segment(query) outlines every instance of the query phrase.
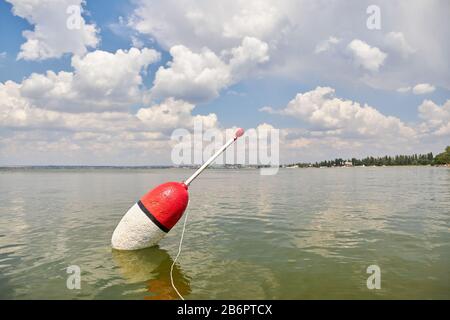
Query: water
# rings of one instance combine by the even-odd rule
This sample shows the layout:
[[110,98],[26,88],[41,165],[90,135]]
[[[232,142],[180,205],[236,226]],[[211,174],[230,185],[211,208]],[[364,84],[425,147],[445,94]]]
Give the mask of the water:
[[[274,176],[260,176],[258,170],[208,170],[190,188],[189,218],[183,250],[174,272],[175,281],[180,292],[188,299],[312,299],[316,298],[335,299],[450,298],[450,238],[449,233],[450,209],[450,170],[446,168],[418,167],[387,167],[378,168],[284,169]],[[151,187],[169,180],[178,181],[190,175],[193,170],[179,169],[120,170],[116,169],[30,169],[13,170],[0,170],[0,299],[172,299],[177,297],[170,284],[169,269],[176,254],[182,223],[178,224],[157,247],[134,252],[120,252],[110,249],[111,234],[121,217],[133,203]],[[71,264],[81,267],[81,290],[69,290],[66,285],[67,269]],[[368,266],[376,264],[381,268],[381,290],[368,290],[366,283]]]

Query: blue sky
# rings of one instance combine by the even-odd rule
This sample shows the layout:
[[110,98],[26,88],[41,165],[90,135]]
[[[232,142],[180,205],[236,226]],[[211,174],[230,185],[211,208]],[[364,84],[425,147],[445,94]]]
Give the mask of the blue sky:
[[[407,4],[389,1],[340,1],[318,5],[313,1],[282,1],[276,6],[269,1],[200,2],[196,1],[82,1],[78,0],[25,1],[0,1],[0,108],[2,115],[0,126],[0,165],[45,164],[170,164],[170,132],[179,127],[190,129],[194,120],[202,119],[209,127],[221,130],[237,126],[249,129],[267,125],[280,131],[280,157],[282,162],[321,160],[325,158],[420,152],[439,152],[449,143],[450,131],[449,23],[445,13],[450,7],[448,1],[412,1]],[[80,28],[68,29],[66,21],[72,16],[65,10],[71,6],[80,7]],[[376,28],[366,24],[374,16]],[[369,11],[369,5],[375,5],[378,12]]]

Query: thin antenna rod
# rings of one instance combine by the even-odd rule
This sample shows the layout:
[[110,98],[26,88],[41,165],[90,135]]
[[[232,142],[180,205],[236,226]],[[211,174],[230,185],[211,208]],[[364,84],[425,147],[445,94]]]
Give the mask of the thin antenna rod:
[[244,131],[241,127],[236,132],[234,138],[231,139],[223,146],[212,156],[190,177],[186,180],[185,179],[184,185],[189,186],[191,182],[215,160],[218,156],[222,153],[235,141],[241,136],[243,135]]

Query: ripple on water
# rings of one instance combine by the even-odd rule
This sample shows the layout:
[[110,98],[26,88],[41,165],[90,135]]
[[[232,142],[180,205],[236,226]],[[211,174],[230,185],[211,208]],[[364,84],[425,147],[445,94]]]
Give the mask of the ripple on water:
[[[450,187],[450,171],[439,168],[355,168],[346,170],[332,169],[281,170],[274,177],[261,177],[258,170],[210,170],[190,188],[189,216],[182,254],[175,268],[175,283],[186,298],[244,298],[248,299],[273,298],[298,299],[319,298],[449,298],[450,288],[448,274],[450,255],[449,227]],[[130,205],[151,187],[167,180],[177,181],[190,174],[190,170],[42,170],[22,172],[1,171],[0,181],[0,298],[96,299],[177,299],[169,280],[169,271],[178,247],[181,225],[177,225],[157,247],[129,253],[110,250],[111,232]],[[372,264],[379,265],[383,274],[382,290],[375,293],[366,289],[367,267]],[[66,286],[69,265],[80,265],[82,276],[82,290],[68,290]]]

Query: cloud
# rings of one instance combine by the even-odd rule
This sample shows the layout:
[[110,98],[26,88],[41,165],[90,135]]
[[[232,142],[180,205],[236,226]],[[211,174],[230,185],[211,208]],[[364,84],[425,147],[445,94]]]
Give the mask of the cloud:
[[358,39],[354,39],[349,43],[347,47],[353,57],[355,64],[364,68],[370,71],[378,71],[383,64],[387,56],[387,54],[383,52],[377,47],[373,47],[362,41]]
[[412,87],[411,86],[398,88],[398,89],[395,90],[400,93],[406,93],[411,92],[415,94],[416,95],[420,95],[430,93],[435,91],[435,87],[427,83],[420,83],[422,84],[418,84]]
[[99,111],[127,109],[134,103],[141,103],[143,94],[141,73],[147,69],[148,65],[159,60],[160,54],[154,50],[145,48],[141,50],[132,47],[129,51],[118,50],[114,53],[98,50],[89,53],[82,57],[76,55],[72,57],[73,72],[62,71],[58,73],[48,70],[46,74],[32,74],[19,85],[20,93],[34,104],[46,109],[61,110],[72,112]]
[[239,3],[239,8],[232,13],[224,22],[222,32],[224,37],[241,39],[242,37],[249,36],[260,38],[263,38],[269,34],[280,25],[282,19],[282,13],[277,8],[277,7],[268,2],[258,1],[243,1]]
[[314,51],[316,54],[324,52],[331,50],[331,48],[340,42],[341,42],[341,39],[331,36],[329,38],[318,43]]
[[[297,79],[314,78],[321,82],[327,82],[347,84],[363,83],[374,88],[392,90],[419,76],[441,87],[450,88],[450,83],[447,73],[450,47],[445,30],[449,29],[449,21],[445,13],[450,4],[446,1],[432,0],[426,3],[420,0],[410,1],[406,4],[398,4],[388,0],[382,0],[377,3],[383,10],[382,32],[374,32],[366,28],[365,8],[373,3],[365,0],[358,6],[343,6],[340,1],[331,2],[324,6],[318,6],[314,0],[281,0],[275,4],[270,0],[222,2],[217,0],[203,1],[185,0],[181,6],[178,1],[170,0],[159,2],[153,2],[138,0],[134,11],[128,18],[129,26],[147,37],[154,39],[165,48],[182,45],[194,52],[199,52],[204,46],[217,53],[238,46],[243,37],[254,37],[268,44],[270,53],[270,60],[264,67],[262,73],[264,77],[287,77]],[[318,43],[319,39],[330,39],[330,35],[347,43],[357,38],[368,46],[355,46],[354,51],[347,49],[347,55],[342,52],[341,44],[334,44],[332,39],[330,45]],[[365,70],[371,71],[361,75],[361,71],[348,63],[348,53]],[[320,52],[330,54],[315,54],[316,50]]]
[[437,104],[430,100],[424,100],[418,108],[419,113],[419,117],[424,120],[420,127],[423,133],[425,133],[440,136],[446,136],[450,135],[450,100],[448,100],[441,106],[437,105]]
[[[433,128],[424,121],[416,124],[400,124],[398,119],[388,120],[389,116],[381,115],[380,131],[375,128],[369,134],[366,130],[360,131],[363,127],[373,127],[367,119],[371,118],[373,113],[360,110],[365,115],[350,116],[350,119],[366,118],[360,126],[348,125],[348,127],[337,130],[330,127],[325,128],[318,125],[312,125],[308,128],[297,127],[280,129],[280,155],[282,163],[303,162],[314,162],[320,160],[339,158],[349,159],[353,157],[380,156],[388,155],[422,153],[439,151],[448,144],[448,136],[450,132],[450,121],[444,122],[439,126]],[[347,121],[354,122],[358,120],[348,120],[336,119],[341,123]],[[431,110],[434,119],[440,115]],[[379,121],[380,117],[375,115],[373,122]]]
[[182,97],[189,101],[199,101],[211,99],[218,96],[220,90],[230,84],[232,80],[229,68],[215,53],[205,47],[200,53],[193,52],[186,47],[179,45],[171,48],[169,53],[173,56],[167,67],[160,67],[156,73],[152,89],[151,90],[153,96],[157,98],[162,97],[174,97],[178,98]]
[[385,41],[387,46],[393,50],[394,51],[400,54],[403,58],[407,58],[408,56],[412,54],[417,51],[407,42],[407,41],[403,33],[401,32],[389,32],[386,36]]
[[2,67],[4,65],[3,62],[6,58],[7,56],[7,52],[3,51],[4,52],[0,52],[0,67]]
[[168,67],[160,67],[156,73],[151,93],[153,97],[158,98],[172,97],[192,102],[199,102],[211,100],[219,95],[221,89],[225,88],[234,83],[246,75],[257,65],[266,62],[269,58],[267,44],[255,38],[249,37],[245,37],[242,41],[241,45],[223,53],[230,56],[228,63],[225,57],[220,57],[206,47],[199,52],[194,52],[182,45],[178,45],[171,48],[172,61],[168,63]]
[[132,43],[133,47],[139,48],[139,49],[144,47],[144,44],[142,40],[135,36],[132,36],[131,39],[132,39]]
[[315,90],[297,94],[295,98],[289,102],[286,108],[277,111],[266,107],[262,111],[290,116],[304,121],[311,126],[310,131],[318,135],[345,136],[356,136],[360,138],[369,137],[383,138],[387,136],[410,138],[415,135],[414,129],[406,125],[398,118],[384,115],[374,108],[367,105],[362,106],[357,102],[334,97],[335,89],[328,87],[317,87]]
[[[135,9],[130,16],[119,21],[120,32],[138,47],[155,40],[160,47],[170,50],[173,60],[158,70],[151,91],[142,84],[142,77],[150,64],[157,61],[159,54],[149,49],[108,52],[98,50],[89,52],[98,45],[99,37],[95,24],[83,19],[83,28],[72,30],[66,29],[68,1],[50,2],[25,0],[12,2],[15,14],[23,17],[33,25],[19,54],[22,58],[39,60],[71,53],[73,70],[30,75],[19,83],[7,81],[0,88],[1,98],[0,159],[16,147],[18,156],[35,147],[44,152],[46,146],[55,153],[65,146],[72,152],[97,150],[104,160],[120,158],[103,156],[118,149],[124,160],[146,148],[156,152],[167,152],[167,134],[173,126],[189,126],[197,116],[212,126],[220,126],[215,114],[196,115],[195,103],[209,101],[234,84],[247,78],[257,76],[268,82],[283,79],[334,85],[363,84],[380,89],[397,90],[413,93],[412,79],[422,79],[440,88],[450,88],[448,73],[449,42],[448,37],[447,1],[409,1],[406,5],[383,0],[378,4],[383,8],[382,32],[368,31],[365,25],[365,6],[372,3],[367,1],[358,6],[342,6],[342,2],[332,2],[318,7],[315,1],[305,0],[296,1],[282,0],[275,4],[271,1],[182,1],[134,1]],[[448,121],[437,123],[444,105],[431,108],[439,117],[421,118],[421,123],[404,123],[400,119],[383,114],[374,108],[351,100],[334,97],[334,88],[317,89],[299,94],[304,96],[282,111],[262,107],[265,112],[288,114],[297,119],[299,128],[283,129],[287,145],[292,146],[294,152],[307,148],[309,154],[319,159],[329,157],[328,149],[360,150],[364,156],[375,150],[400,152],[399,147],[418,147],[427,150],[440,134],[445,133]],[[349,61],[348,54],[359,67],[355,68]],[[421,139],[431,139],[422,144],[414,144]],[[85,4],[80,0],[75,0],[69,4]],[[300,131],[290,140],[294,130]]]
[[[65,83],[73,83],[72,73],[58,74],[48,72],[44,75],[35,74],[32,81],[25,91],[28,95],[23,94],[23,84],[10,81],[0,84],[0,150],[1,164],[111,164],[124,165],[171,164],[170,154],[173,143],[170,138],[172,130],[178,128],[193,129],[194,123],[201,122],[204,129],[221,129],[217,116],[212,113],[204,115],[194,114],[195,105],[188,102],[171,98],[139,108],[136,112],[130,111],[107,111],[97,108],[87,111],[73,112],[65,110],[67,106],[65,100],[56,100],[56,94],[52,93],[56,81],[62,88],[61,78],[67,76]],[[35,104],[35,97],[40,90],[54,95],[52,103],[60,102],[59,107],[46,108]],[[92,68],[91,72],[101,74],[101,68]]]
[[409,86],[407,87],[403,87],[396,89],[397,92],[402,93],[410,92],[411,91],[411,87]]
[[420,83],[422,84],[418,84],[412,88],[412,92],[417,95],[430,93],[434,91],[435,91],[435,87],[427,83]]
[[0,119],[0,125],[4,128],[20,128],[30,130],[40,129],[49,131],[62,130],[81,132],[85,131],[90,132],[152,132],[159,133],[179,127],[192,128],[194,120],[202,120],[205,128],[212,128],[218,125],[217,116],[213,114],[205,115],[191,115],[195,106],[186,102],[170,98],[158,104],[154,104],[148,107],[139,109],[137,113],[123,112],[115,112],[98,110],[87,112],[72,113],[63,110],[65,101],[61,101],[62,105],[59,110],[51,110],[35,106],[32,100],[21,94],[20,85],[8,80],[5,84],[0,83],[0,108],[2,112]]
[[74,86],[79,92],[83,92],[86,96],[97,97],[101,96],[108,97],[109,101],[127,102],[136,101],[136,97],[140,95],[139,88],[142,84],[141,72],[145,72],[148,66],[160,59],[160,54],[152,49],[144,48],[140,50],[132,47],[129,51],[117,50],[115,54],[98,50],[88,54],[82,58],[74,56],[72,60],[72,65],[75,71]]
[[277,114],[280,112],[278,111],[273,109],[273,108],[269,106],[265,106],[258,109],[258,111],[263,112],[265,112],[271,114]]
[[[160,55],[154,50],[145,48],[141,49],[132,48],[128,50],[118,50],[114,53],[97,50],[83,56],[73,55],[71,64],[74,70],[69,72],[63,71],[56,73],[50,70],[43,74],[34,73],[19,83],[8,81],[0,84],[0,154],[14,163],[22,163],[22,157],[26,156],[38,162],[39,157],[53,163],[60,161],[72,161],[69,155],[78,159],[84,159],[86,163],[115,163],[116,156],[126,163],[133,163],[132,155],[141,154],[143,148],[154,153],[170,154],[168,140],[170,131],[178,127],[191,128],[195,120],[202,120],[205,128],[219,126],[216,114],[193,115],[194,105],[171,98],[164,100],[158,104],[152,103],[148,106],[143,106],[147,89],[142,85],[142,76],[149,64],[158,60]],[[141,106],[136,113],[131,107],[133,104]],[[145,160],[150,156],[145,153]],[[89,155],[96,158],[95,162]]]
[[252,37],[244,37],[240,46],[236,47],[231,50],[231,58],[229,62],[229,65],[231,69],[231,73],[235,76],[244,74],[250,71],[253,67],[257,65],[268,61],[269,57],[268,50],[269,52],[268,44],[256,38]]
[[421,153],[440,150],[448,144],[448,136],[450,136],[450,99],[442,105],[438,105],[430,100],[425,100],[418,108],[420,121],[413,123],[405,123],[399,118],[383,114],[371,106],[363,105],[354,101],[335,97],[335,89],[328,87],[318,87],[313,90],[298,94],[283,109],[274,109],[267,106],[259,110],[271,114],[278,114],[292,117],[299,120],[297,127],[281,128],[281,135],[283,159],[296,159],[296,161],[315,161],[319,159],[362,157],[370,155],[379,156],[401,154]]
[[200,50],[205,46],[216,52],[236,46],[244,37],[254,37],[262,40],[272,38],[283,29],[287,23],[283,10],[280,10],[282,3],[276,5],[269,1],[250,0],[246,1],[241,0],[225,3],[221,1],[208,1],[202,2],[186,0],[181,7],[179,2],[174,0],[168,0],[163,2],[136,1],[137,6],[129,19],[129,25],[141,33],[153,37],[164,47],[168,49],[176,45],[181,44],[188,47],[192,50]]
[[210,114],[205,116],[201,115],[192,116],[191,112],[195,107],[195,105],[189,103],[181,100],[177,100],[170,98],[161,103],[148,108],[142,108],[137,112],[136,117],[152,130],[157,130],[172,129],[180,127],[185,128],[192,128],[194,124],[194,121],[201,121],[205,129],[217,127],[218,123],[217,116],[214,114]]
[[[87,24],[81,14],[83,10],[82,6],[85,2],[81,0],[57,0],[53,1],[37,0],[6,0],[13,5],[12,10],[13,14],[25,19],[34,26],[33,30],[27,30],[23,32],[26,42],[21,45],[21,49],[17,57],[18,59],[31,60],[42,60],[50,58],[58,58],[67,53],[83,55],[87,52],[88,48],[94,48],[99,44],[99,39],[97,35],[98,31],[95,24]],[[68,28],[67,24],[71,25],[69,19],[75,19],[75,28]],[[70,10],[75,8],[75,12]]]
[[0,84],[0,106],[2,110],[2,116],[0,119],[0,123],[3,128],[20,128],[32,130],[34,129],[49,130],[63,130],[80,131],[84,130],[95,131],[107,131],[131,129],[133,124],[127,122],[130,118],[127,113],[115,112],[93,112],[73,113],[62,111],[57,111],[36,107],[30,99],[22,95],[20,89],[20,85],[8,80],[5,84]]
[[28,98],[21,95],[20,90],[20,85],[11,81],[0,84],[0,152],[3,164],[31,164],[66,163],[73,164],[79,161],[83,164],[147,164],[170,163],[170,132],[174,129],[179,127],[191,129],[195,120],[202,121],[204,128],[214,128],[219,125],[216,114],[200,115],[192,115],[195,106],[185,102],[169,99],[156,104],[141,108],[136,112],[113,112],[109,111],[83,112],[73,113],[60,110],[51,110],[38,107]]

